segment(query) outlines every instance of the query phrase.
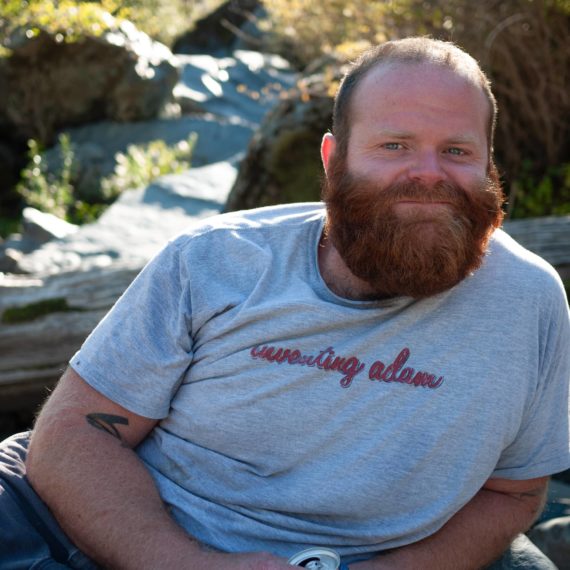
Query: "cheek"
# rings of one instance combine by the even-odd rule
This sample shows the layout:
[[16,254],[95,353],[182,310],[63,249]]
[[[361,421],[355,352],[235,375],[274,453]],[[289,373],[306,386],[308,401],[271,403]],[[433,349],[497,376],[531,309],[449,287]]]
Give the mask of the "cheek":
[[480,188],[480,187],[484,186],[487,175],[486,168],[470,166],[468,167],[462,167],[450,168],[447,173],[451,180],[462,187],[466,189]]
[[363,156],[359,156],[347,161],[347,166],[349,171],[356,176],[370,181],[377,185],[384,186],[390,185],[403,179],[405,172],[405,165],[399,164],[395,161],[388,162],[380,160],[376,158]]

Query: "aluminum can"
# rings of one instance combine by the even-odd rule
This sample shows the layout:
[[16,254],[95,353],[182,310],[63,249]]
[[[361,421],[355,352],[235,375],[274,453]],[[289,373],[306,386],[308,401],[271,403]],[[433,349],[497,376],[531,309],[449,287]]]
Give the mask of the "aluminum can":
[[340,556],[333,550],[315,547],[304,550],[296,554],[289,559],[288,563],[293,566],[303,567],[309,570],[338,570],[340,563]]

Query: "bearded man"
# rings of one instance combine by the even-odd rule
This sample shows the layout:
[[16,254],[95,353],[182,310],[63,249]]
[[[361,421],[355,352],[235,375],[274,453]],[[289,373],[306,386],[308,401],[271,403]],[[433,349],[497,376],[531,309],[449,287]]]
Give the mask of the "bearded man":
[[[72,567],[286,570],[288,557],[308,547],[335,549],[350,570],[398,569],[555,568],[519,535],[528,529],[542,509],[548,476],[570,466],[568,427],[569,315],[560,279],[549,265],[514,242],[500,230],[502,195],[491,153],[497,106],[487,80],[472,58],[453,44],[415,37],[381,45],[362,56],[350,69],[336,98],[332,134],[325,135],[321,149],[326,175],[322,204],[298,204],[216,216],[172,241],[143,271],[78,352],[39,417],[32,434],[26,463],[28,479],[5,476],[6,497],[19,497],[18,522],[33,529],[39,545],[51,544],[52,557]],[[4,445],[4,455],[12,454],[12,473],[24,475],[25,444],[17,437]]]

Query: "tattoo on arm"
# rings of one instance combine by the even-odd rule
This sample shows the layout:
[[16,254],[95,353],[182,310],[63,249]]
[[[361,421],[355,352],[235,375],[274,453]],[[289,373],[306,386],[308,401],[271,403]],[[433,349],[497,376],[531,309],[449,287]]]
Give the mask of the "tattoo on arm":
[[123,439],[115,424],[124,425],[128,425],[129,423],[128,419],[122,416],[102,413],[92,413],[86,415],[86,420],[89,424],[98,429],[108,433],[123,443]]

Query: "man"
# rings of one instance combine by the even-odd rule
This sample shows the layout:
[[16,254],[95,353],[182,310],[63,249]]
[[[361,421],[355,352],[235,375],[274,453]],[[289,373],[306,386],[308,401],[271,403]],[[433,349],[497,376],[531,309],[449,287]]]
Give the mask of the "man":
[[[311,545],[335,549],[351,570],[483,568],[500,558],[515,538],[530,526],[542,508],[548,475],[570,467],[568,432],[569,318],[561,282],[551,267],[501,233],[501,195],[491,154],[496,105],[487,81],[473,59],[450,43],[414,38],[382,45],[360,58],[346,77],[336,100],[332,133],[323,138],[326,217],[320,204],[292,205],[214,217],[173,241],[147,266],[77,354],[40,415],[31,439],[27,464],[29,480],[73,542],[99,564],[112,568],[156,568],[285,570],[289,556]],[[545,559],[526,568],[553,568]]]

